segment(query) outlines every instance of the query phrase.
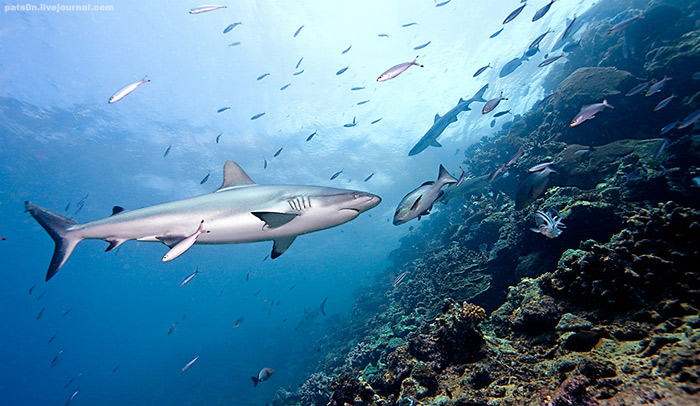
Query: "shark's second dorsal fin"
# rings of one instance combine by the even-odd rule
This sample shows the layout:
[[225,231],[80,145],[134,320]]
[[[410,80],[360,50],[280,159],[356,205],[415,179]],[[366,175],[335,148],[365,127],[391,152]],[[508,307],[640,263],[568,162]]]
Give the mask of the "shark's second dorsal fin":
[[226,188],[238,186],[256,184],[238,164],[231,160],[227,160],[224,165],[223,178],[224,179],[222,185],[218,190],[221,190]]
[[434,120],[434,122],[437,122],[441,117],[440,118],[439,114],[436,114]]

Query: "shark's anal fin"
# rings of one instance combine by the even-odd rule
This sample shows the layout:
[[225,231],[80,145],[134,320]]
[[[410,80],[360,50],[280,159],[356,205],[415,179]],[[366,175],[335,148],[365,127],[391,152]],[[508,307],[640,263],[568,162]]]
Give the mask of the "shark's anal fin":
[[270,257],[271,259],[275,259],[281,255],[290,247],[294,240],[295,240],[296,236],[292,236],[290,237],[284,237],[275,239]]
[[430,144],[431,146],[436,147],[442,147],[442,145],[436,140],[432,140],[432,142]]
[[227,188],[231,187],[256,184],[239,165],[233,161],[227,160],[224,166],[223,177],[224,179],[221,187],[217,191]]
[[288,213],[266,212],[250,212],[264,222],[266,227],[273,228],[277,228],[282,226],[288,223],[299,215],[295,213]]

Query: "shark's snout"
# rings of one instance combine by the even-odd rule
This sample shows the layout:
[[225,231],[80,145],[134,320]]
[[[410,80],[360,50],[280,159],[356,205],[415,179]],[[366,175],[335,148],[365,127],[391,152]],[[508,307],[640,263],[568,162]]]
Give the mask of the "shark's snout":
[[354,201],[356,204],[355,208],[361,212],[366,211],[375,207],[381,202],[381,198],[378,196],[370,193],[360,192],[355,194],[356,196]]

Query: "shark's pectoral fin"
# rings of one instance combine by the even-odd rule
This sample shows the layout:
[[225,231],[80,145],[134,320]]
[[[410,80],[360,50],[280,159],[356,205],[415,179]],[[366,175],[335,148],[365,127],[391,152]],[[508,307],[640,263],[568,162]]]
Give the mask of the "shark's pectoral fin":
[[453,123],[458,121],[457,116],[454,116],[454,117],[450,119],[450,123]]
[[281,255],[290,247],[294,240],[295,240],[296,236],[292,236],[290,237],[284,237],[276,239],[274,241],[273,247],[270,256],[271,259],[275,259]]
[[442,147],[442,146],[437,140],[433,140],[430,144],[431,146],[436,147]]
[[293,213],[288,213],[266,212],[250,212],[264,222],[266,227],[273,228],[277,228],[282,226],[288,223],[294,219],[299,214]]
[[105,252],[108,252],[116,248],[127,240],[123,239],[105,239],[105,241],[109,242],[109,246],[106,248]]

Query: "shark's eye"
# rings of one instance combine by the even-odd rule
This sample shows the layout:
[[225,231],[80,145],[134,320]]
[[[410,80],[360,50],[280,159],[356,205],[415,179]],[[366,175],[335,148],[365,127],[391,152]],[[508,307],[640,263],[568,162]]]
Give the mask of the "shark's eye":
[[353,197],[354,199],[358,199],[362,196],[360,194],[355,192],[354,194],[353,192]]

